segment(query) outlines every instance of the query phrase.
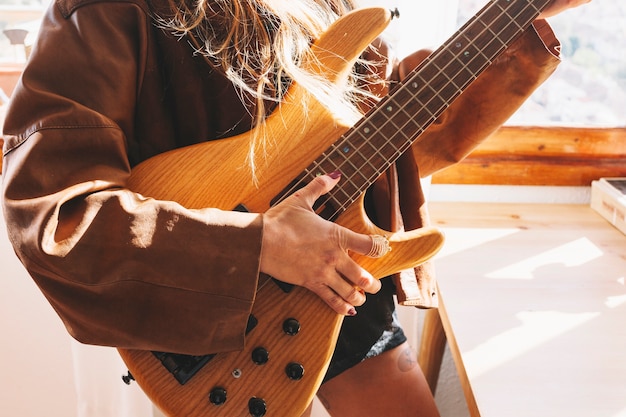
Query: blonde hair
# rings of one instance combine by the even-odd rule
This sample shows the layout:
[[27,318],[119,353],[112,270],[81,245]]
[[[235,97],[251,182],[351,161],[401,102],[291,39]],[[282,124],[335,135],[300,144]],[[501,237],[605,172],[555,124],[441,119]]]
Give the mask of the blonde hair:
[[[198,52],[204,55],[242,92],[242,100],[253,100],[249,105],[254,109],[253,126],[261,126],[268,113],[268,104],[279,102],[292,81],[307,89],[319,102],[328,107],[353,116],[358,115],[358,102],[372,97],[366,88],[360,88],[355,81],[342,87],[334,85],[318,75],[307,72],[300,64],[312,58],[310,48],[311,42],[319,37],[334,20],[356,7],[356,0],[191,0],[178,5],[173,18],[165,22],[165,26],[181,36],[191,32],[200,43]],[[250,147],[249,160],[254,174],[256,148],[264,143],[264,138],[256,137]]]

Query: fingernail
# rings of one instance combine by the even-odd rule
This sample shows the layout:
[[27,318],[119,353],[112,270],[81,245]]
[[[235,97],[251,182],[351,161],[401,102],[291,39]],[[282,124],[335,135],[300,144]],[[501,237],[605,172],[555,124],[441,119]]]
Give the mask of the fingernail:
[[341,172],[340,170],[336,170],[332,172],[327,175],[333,179],[336,179],[340,177],[341,177]]
[[355,308],[354,307],[350,309],[347,314],[349,316],[355,316],[357,313]]

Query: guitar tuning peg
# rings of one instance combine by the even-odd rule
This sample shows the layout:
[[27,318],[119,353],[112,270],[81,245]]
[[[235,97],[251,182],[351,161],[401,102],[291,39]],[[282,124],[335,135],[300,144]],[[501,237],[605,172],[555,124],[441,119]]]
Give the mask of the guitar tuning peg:
[[127,385],[130,385],[132,381],[136,380],[135,379],[129,370],[128,372],[127,370],[127,375],[123,375],[122,378],[123,382]]
[[400,13],[398,9],[399,8],[395,8],[391,10],[390,9],[391,15],[391,19],[398,18],[400,17]]

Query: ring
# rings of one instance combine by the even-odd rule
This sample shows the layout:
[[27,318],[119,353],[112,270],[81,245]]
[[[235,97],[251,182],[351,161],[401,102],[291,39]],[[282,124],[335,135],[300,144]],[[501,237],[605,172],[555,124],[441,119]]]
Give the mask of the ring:
[[372,248],[366,256],[373,258],[379,258],[389,253],[392,249],[388,240],[385,236],[379,235],[369,235],[372,239]]

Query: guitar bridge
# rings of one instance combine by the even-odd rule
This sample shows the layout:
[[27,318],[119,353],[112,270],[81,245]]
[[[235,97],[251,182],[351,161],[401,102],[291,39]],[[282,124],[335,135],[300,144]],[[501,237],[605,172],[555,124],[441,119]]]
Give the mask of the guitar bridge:
[[[183,385],[191,379],[200,369],[216,356],[216,354],[198,355],[200,356],[153,351],[153,354],[172,375],[177,380],[180,385]],[[258,320],[252,315],[250,315],[248,321],[246,329],[246,336],[258,324]]]

